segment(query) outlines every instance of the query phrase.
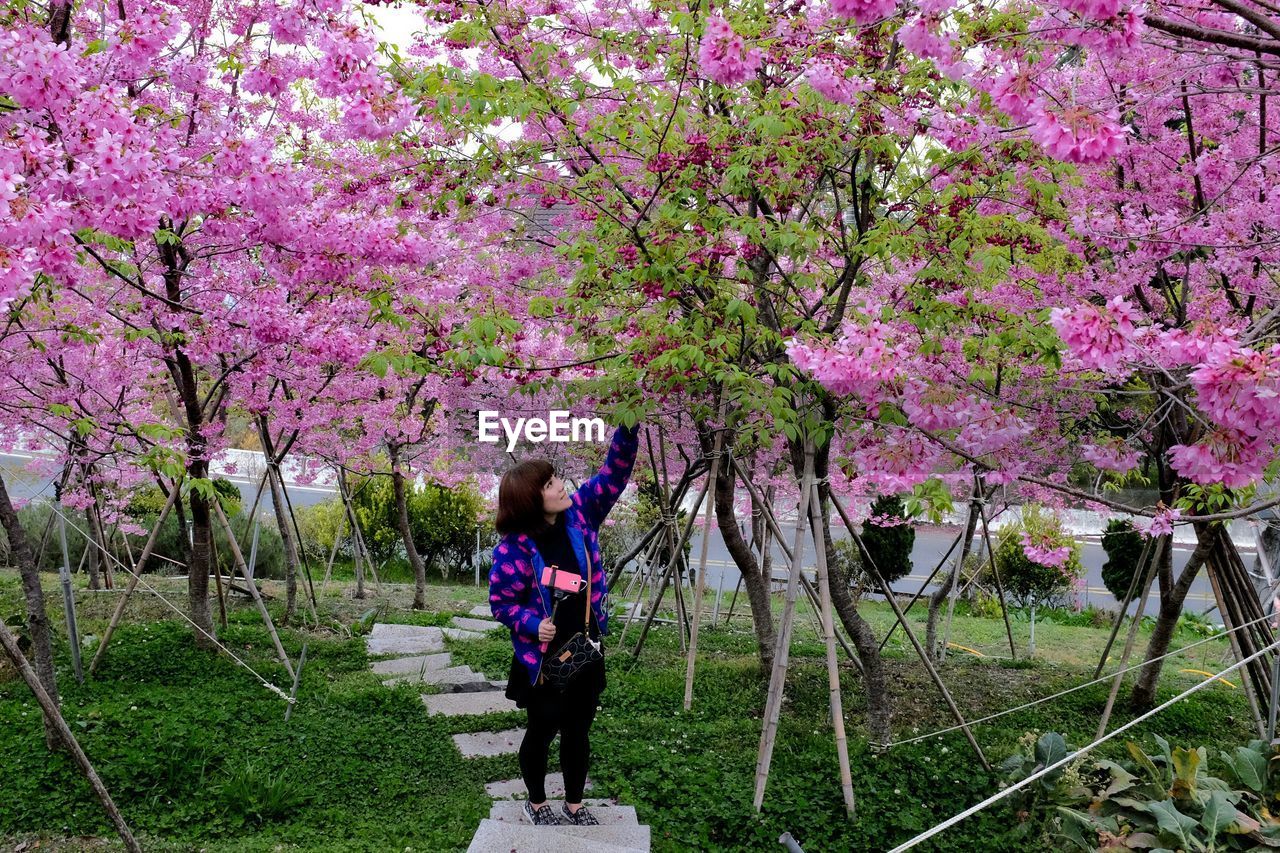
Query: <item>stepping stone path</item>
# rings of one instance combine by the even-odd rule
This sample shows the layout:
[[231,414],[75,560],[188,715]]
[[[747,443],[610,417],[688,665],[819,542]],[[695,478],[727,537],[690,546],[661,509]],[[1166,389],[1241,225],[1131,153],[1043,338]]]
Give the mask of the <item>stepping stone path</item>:
[[[489,607],[477,604],[468,617],[454,616],[449,627],[376,624],[366,639],[368,654],[394,656],[372,662],[371,669],[388,685],[404,682],[429,684],[442,691],[421,696],[428,714],[451,716],[477,715],[517,710],[514,702],[504,697],[505,682],[493,681],[465,666],[452,666],[451,655],[444,651],[444,638],[463,641],[477,639],[502,626],[489,618]],[[650,827],[639,824],[634,807],[617,804],[610,800],[585,800],[602,825],[591,827],[534,827],[526,822],[521,808],[526,789],[521,779],[494,781],[486,785],[486,794],[495,800],[488,819],[482,820],[466,853],[608,853],[650,853]],[[517,753],[524,729],[452,735],[452,739],[464,758],[483,758]],[[554,811],[559,813],[564,792],[563,774],[551,773],[546,776],[546,790]]]

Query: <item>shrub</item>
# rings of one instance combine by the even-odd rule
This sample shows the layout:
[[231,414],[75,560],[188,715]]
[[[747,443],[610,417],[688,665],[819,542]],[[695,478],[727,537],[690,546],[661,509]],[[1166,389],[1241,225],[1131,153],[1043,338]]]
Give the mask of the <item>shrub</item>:
[[338,550],[339,556],[351,556],[350,529],[343,503],[339,500],[328,500],[313,505],[296,508],[295,513],[300,533],[301,545],[307,556],[314,560],[327,562],[337,539],[344,539]]
[[[868,521],[863,526],[861,536],[868,553],[886,583],[892,583],[908,575],[912,568],[911,555],[915,540],[915,529],[910,523],[878,524]],[[870,507],[870,518],[891,521],[899,519],[906,520],[907,514],[903,500],[898,495],[880,495]]]
[[1144,548],[1143,539],[1129,519],[1113,519],[1108,522],[1100,544],[1108,557],[1100,570],[1104,584],[1118,602],[1123,601],[1132,581]]
[[[447,579],[455,567],[468,560],[475,549],[477,525],[484,508],[483,500],[472,485],[464,484],[452,489],[430,482],[421,488],[407,481],[406,490],[411,532],[416,548],[429,568],[435,565]],[[379,564],[404,553],[396,513],[393,483],[389,475],[376,475],[353,482],[352,503],[372,558]]]
[[[1005,591],[1015,602],[1024,607],[1034,607],[1047,603],[1069,592],[1083,572],[1077,543],[1062,529],[1060,520],[1056,516],[1033,505],[1024,507],[1021,520],[1002,529],[995,550],[995,559]],[[1024,539],[1043,549],[1066,549],[1066,557],[1060,565],[1046,565],[1028,557]]]

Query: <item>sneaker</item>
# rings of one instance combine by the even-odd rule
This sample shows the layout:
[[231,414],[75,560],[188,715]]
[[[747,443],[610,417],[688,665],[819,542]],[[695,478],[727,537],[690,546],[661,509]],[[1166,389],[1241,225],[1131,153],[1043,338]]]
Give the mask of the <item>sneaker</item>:
[[571,825],[584,826],[593,826],[600,825],[598,821],[585,805],[579,807],[577,811],[575,812],[569,810],[567,804],[563,804],[561,810],[561,819],[563,823]]
[[530,823],[536,826],[555,826],[561,824],[561,820],[557,817],[549,804],[545,804],[537,809],[533,808],[530,802],[526,800],[523,805],[523,815]]

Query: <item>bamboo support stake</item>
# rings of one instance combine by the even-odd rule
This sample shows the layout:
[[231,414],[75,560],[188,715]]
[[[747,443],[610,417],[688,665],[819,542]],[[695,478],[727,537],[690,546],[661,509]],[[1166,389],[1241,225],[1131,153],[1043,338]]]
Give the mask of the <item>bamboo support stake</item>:
[[815,544],[816,566],[821,609],[821,623],[824,635],[829,691],[829,700],[841,780],[842,793],[847,813],[852,819],[856,813],[842,703],[839,674],[834,640],[835,636],[827,561],[825,538],[822,534],[822,522],[820,516],[818,487],[815,483],[811,488],[809,515],[810,530]]
[[866,561],[866,567],[870,572],[873,579],[885,594],[886,598],[913,647],[928,673],[966,737],[985,768],[990,772],[992,768],[936,668],[907,620],[906,616],[889,589],[871,555],[843,507],[830,490],[827,496],[853,537]]
[[100,778],[53,701],[18,647],[16,639],[4,622],[0,619],[0,643],[8,657],[34,695],[44,714],[55,730],[63,744],[83,773],[116,829],[126,849],[132,853],[142,853],[142,848],[138,843]]
[[[1096,739],[1104,735],[1122,682],[1129,658],[1131,654],[1160,561],[1163,557],[1163,550],[1167,544],[1171,545],[1171,535],[1167,537],[1161,536],[1153,546],[1142,587],[1142,594],[1127,636],[1119,667],[1112,684],[1100,721]],[[1106,661],[1104,656],[1095,675],[1096,680]]]
[[[1218,567],[1211,551],[1210,557],[1206,559],[1205,566],[1220,613],[1223,615],[1225,626],[1229,631],[1228,638],[1231,649],[1237,661],[1244,662],[1251,653],[1244,650],[1237,632],[1229,630],[1242,623],[1233,618],[1234,612],[1223,592],[1223,586],[1219,577]],[[1259,737],[1265,737],[1266,724],[1255,696],[1255,689],[1251,679],[1247,664],[1240,671],[1243,690],[1248,701]],[[1214,550],[1220,547],[1215,543]]]
[[814,449],[811,440],[805,438],[805,455],[794,541],[784,608],[777,638],[763,721],[755,778],[753,805],[757,812],[761,812],[780,717],[783,692],[789,658],[790,643],[798,590],[804,539],[803,534],[807,514],[813,475]]
[[1002,583],[996,562],[994,550],[991,540],[988,520],[983,506],[985,502],[985,495],[981,503],[976,503],[983,529],[983,534],[987,549],[989,562],[995,582],[1001,610],[1005,626],[1012,660],[1016,660],[1017,656]]
[[115,608],[88,669],[88,675],[92,676],[96,670],[121,619],[130,597],[139,583],[141,574],[156,545],[160,529],[179,496],[180,484],[175,482],[170,491],[168,498],[130,575],[130,579]]
[[274,623],[258,590],[256,584],[249,574],[237,542],[219,502],[215,499],[212,504],[220,522],[230,541],[234,560],[246,584],[271,637],[278,657],[292,679],[295,675],[293,666],[284,649]]
[[1147,561],[1151,552],[1153,543],[1157,537],[1148,537],[1141,552],[1120,608],[1119,615],[1112,627],[1108,640],[1104,647],[1098,664],[1093,675],[1094,680],[1099,678],[1108,658],[1138,586],[1141,578],[1145,578],[1147,574]]
[[[690,641],[687,658],[684,699],[684,710],[691,710],[693,694],[693,684],[697,649],[705,584],[705,576],[712,517],[713,492],[711,488],[719,474],[723,441],[723,431],[717,431],[712,452],[712,461],[708,476],[707,488],[704,488],[706,507],[694,602]],[[719,415],[723,419],[726,399],[722,396]]]

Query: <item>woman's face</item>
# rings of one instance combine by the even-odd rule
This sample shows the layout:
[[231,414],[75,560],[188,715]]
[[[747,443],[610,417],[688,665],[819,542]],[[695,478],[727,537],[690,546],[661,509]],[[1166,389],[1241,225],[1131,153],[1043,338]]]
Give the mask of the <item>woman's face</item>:
[[563,480],[557,476],[553,476],[543,487],[542,493],[544,513],[548,515],[558,514],[569,508],[573,504],[568,494]]

